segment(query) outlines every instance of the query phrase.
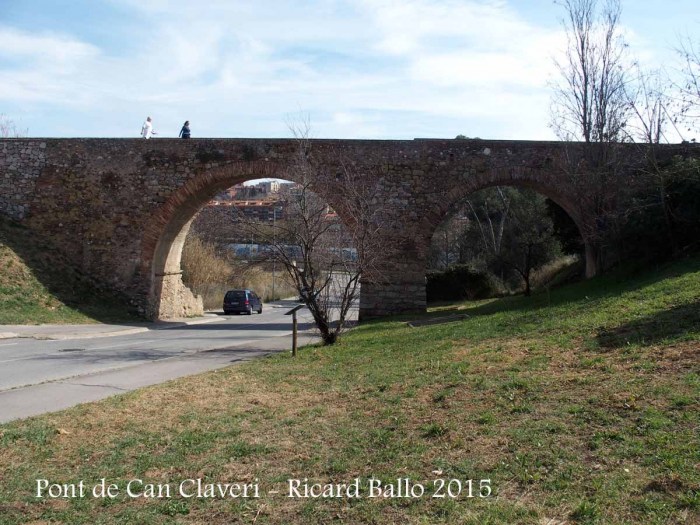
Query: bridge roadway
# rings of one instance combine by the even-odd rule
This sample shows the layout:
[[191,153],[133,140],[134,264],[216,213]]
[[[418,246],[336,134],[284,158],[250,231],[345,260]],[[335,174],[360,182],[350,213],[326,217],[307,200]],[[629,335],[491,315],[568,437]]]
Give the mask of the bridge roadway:
[[[145,331],[126,330],[127,334],[87,338],[91,325],[84,327],[71,327],[72,337],[65,339],[0,338],[0,422],[62,409],[164,381],[226,366],[290,348],[291,321],[291,317],[283,314],[296,303],[284,301],[265,305],[262,315],[210,316],[205,323],[185,325],[180,324],[170,327],[166,324],[153,325]],[[312,325],[309,310],[302,309],[299,329],[309,329]],[[314,339],[308,332],[300,342],[305,345]],[[39,328],[34,328],[39,337],[45,337]]]

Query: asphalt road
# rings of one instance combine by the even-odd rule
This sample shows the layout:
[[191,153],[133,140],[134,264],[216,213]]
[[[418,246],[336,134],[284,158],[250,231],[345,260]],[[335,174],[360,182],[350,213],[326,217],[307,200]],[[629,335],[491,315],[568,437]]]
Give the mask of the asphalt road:
[[[12,338],[0,339],[0,422],[59,409],[174,378],[220,367],[290,348],[292,337],[287,337],[291,332],[291,316],[283,315],[294,303],[288,302],[265,306],[262,315],[221,315],[206,323],[187,325],[158,325],[149,330],[108,337],[76,338],[56,340],[41,340],[25,338]],[[311,327],[311,319],[307,310],[301,309],[300,330]],[[310,342],[309,335],[303,342]]]

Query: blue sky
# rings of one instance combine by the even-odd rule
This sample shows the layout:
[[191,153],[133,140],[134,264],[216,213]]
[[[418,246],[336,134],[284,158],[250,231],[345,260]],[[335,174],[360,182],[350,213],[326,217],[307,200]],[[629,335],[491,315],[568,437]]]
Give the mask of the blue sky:
[[[309,116],[315,137],[385,139],[467,136],[500,139],[553,139],[549,126],[550,81],[556,77],[553,59],[566,42],[559,23],[564,11],[551,0],[311,0],[307,2],[211,0],[0,0],[0,111],[33,136],[58,137],[137,137],[144,119],[149,114],[160,137],[176,136],[184,120],[190,120],[193,137],[289,137],[287,122],[302,113]],[[634,56],[646,67],[673,67],[678,36],[700,34],[700,15],[696,1],[623,0],[623,29]]]

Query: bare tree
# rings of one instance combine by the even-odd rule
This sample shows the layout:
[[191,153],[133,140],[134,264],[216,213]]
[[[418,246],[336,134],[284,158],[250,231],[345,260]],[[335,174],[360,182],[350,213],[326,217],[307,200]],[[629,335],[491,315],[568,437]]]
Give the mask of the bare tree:
[[647,163],[640,173],[648,178],[650,191],[642,193],[636,200],[636,205],[628,208],[628,214],[645,213],[644,207],[659,206],[662,214],[668,245],[674,255],[678,252],[673,214],[669,201],[669,189],[672,184],[673,172],[668,170],[660,161],[658,153],[658,145],[667,141],[667,130],[672,125],[680,135],[670,111],[674,103],[668,92],[667,81],[659,71],[645,72],[638,69],[638,73],[634,90],[629,91],[629,104],[634,117],[627,131],[631,140],[637,143],[641,154]]
[[[495,210],[490,210],[489,207],[490,198],[484,199],[480,208],[481,216],[476,210],[471,200],[467,200],[467,205],[471,212],[471,217],[478,227],[483,245],[484,251],[497,258],[500,256],[502,242],[504,231],[509,215],[510,202],[511,198],[501,187],[495,187],[495,191],[498,195],[498,200],[496,201]],[[494,224],[492,217],[494,211],[498,223]]]
[[626,91],[628,68],[626,53],[627,46],[620,33],[619,26],[621,11],[619,0],[603,0],[600,9],[598,0],[561,0],[560,5],[567,11],[563,24],[568,41],[564,60],[555,62],[560,73],[560,80],[554,87],[551,125],[557,135],[563,140],[581,140],[587,143],[614,142],[620,140],[629,115]]
[[679,116],[689,124],[689,131],[695,126],[700,118],[700,44],[696,43],[689,37],[682,40],[677,50],[683,62],[682,69],[682,80],[675,85],[679,93],[679,101],[680,105],[679,112]]
[[469,260],[473,261],[481,256],[485,255],[484,259],[496,258],[500,255],[501,243],[508,218],[508,210],[510,201],[509,188],[495,187],[480,191],[477,199],[471,198],[465,200],[463,204],[453,210],[452,216],[438,226],[432,238],[430,268],[446,270],[452,265],[464,263]]
[[669,133],[674,138],[684,136],[679,124],[684,121],[692,126],[693,112],[688,113],[694,105],[700,108],[700,99],[693,93],[698,93],[698,69],[696,56],[696,71],[693,71],[692,47],[689,43],[682,55],[688,66],[686,83],[682,85],[669,81],[666,75],[659,72],[640,72],[635,83],[635,90],[630,93],[630,104],[634,117],[629,128],[630,138],[637,144],[639,157],[646,161],[635,177],[641,183],[626,207],[627,231],[642,230],[659,247],[658,252],[663,257],[670,255],[679,256],[690,244],[687,240],[697,228],[697,214],[691,211],[697,206],[688,206],[687,199],[697,191],[697,166],[692,159],[670,158],[660,154],[659,144],[670,142]]
[[625,131],[626,135],[633,141],[652,145],[669,142],[667,135],[669,126],[675,127],[671,114],[671,109],[673,102],[668,92],[667,81],[660,71],[643,71],[638,68],[633,88],[628,90],[628,101],[632,118],[629,125]]
[[627,90],[629,75],[627,48],[619,28],[621,12],[620,0],[562,0],[558,3],[564,8],[566,14],[563,23],[568,41],[564,60],[557,62],[561,80],[554,86],[550,125],[562,140],[577,140],[583,142],[583,148],[573,148],[561,165],[578,197],[578,204],[582,216],[591,217],[582,226],[582,233],[595,266],[594,274],[606,265],[605,256],[615,231],[619,228],[621,210],[620,203],[620,171],[624,163],[616,143],[628,139],[625,132],[630,116],[630,108]]
[[[361,279],[365,282],[378,280],[381,274],[379,261],[388,248],[381,234],[381,207],[375,202],[376,182],[338,156],[335,167],[317,166],[314,162],[307,124],[293,129],[297,142],[296,154],[289,168],[298,184],[287,203],[285,219],[269,224],[240,217],[246,228],[255,232],[256,239],[267,247],[267,261],[281,265],[295,285],[299,295],[310,311],[324,343],[328,345],[336,342],[343,330],[347,328],[349,311],[359,297]],[[343,195],[337,203],[338,209],[332,209],[318,194],[330,195],[334,194]]]
[[28,130],[24,129],[18,128],[14,121],[3,114],[0,114],[0,138],[19,138],[27,136]]
[[439,269],[446,270],[454,264],[463,262],[465,249],[464,238],[464,231],[469,221],[469,219],[461,208],[451,217],[439,225],[434,234],[432,239],[429,265],[430,269]]

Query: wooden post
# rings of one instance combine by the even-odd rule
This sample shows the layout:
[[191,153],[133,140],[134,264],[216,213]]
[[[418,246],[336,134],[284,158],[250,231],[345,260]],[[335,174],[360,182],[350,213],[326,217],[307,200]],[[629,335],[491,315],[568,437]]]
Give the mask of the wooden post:
[[292,316],[293,325],[292,344],[292,355],[294,358],[297,354],[297,315],[295,310]]
[[292,355],[294,358],[297,354],[297,314],[296,316],[297,311],[305,306],[304,304],[300,304],[284,314],[287,315],[292,315],[292,326],[293,330],[292,335]]

